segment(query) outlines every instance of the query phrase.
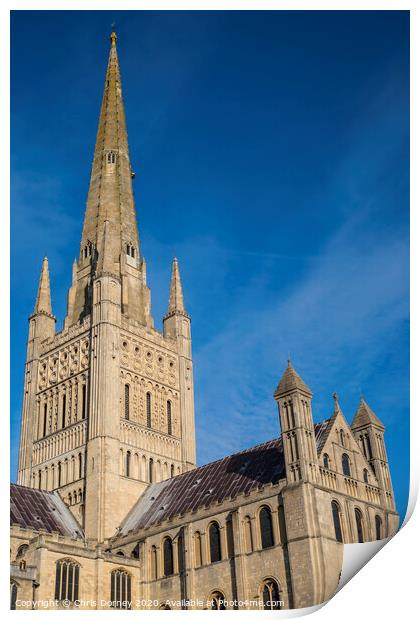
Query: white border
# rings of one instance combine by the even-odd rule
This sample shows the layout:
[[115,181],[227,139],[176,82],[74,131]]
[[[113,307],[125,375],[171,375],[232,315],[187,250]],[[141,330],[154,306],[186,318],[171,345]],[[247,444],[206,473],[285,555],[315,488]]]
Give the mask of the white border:
[[[248,0],[223,2],[219,0],[205,1],[148,1],[136,2],[101,0],[62,2],[59,6],[51,0],[36,2],[3,0],[0,9],[0,52],[1,82],[0,101],[1,143],[0,189],[2,200],[0,235],[0,289],[3,293],[0,308],[0,325],[3,349],[0,370],[3,424],[4,430],[1,435],[3,465],[0,469],[3,497],[1,516],[1,532],[4,539],[1,548],[4,554],[0,564],[2,593],[1,606],[8,614],[9,596],[9,567],[7,555],[9,526],[8,519],[8,466],[4,467],[9,461],[9,438],[7,432],[9,413],[9,341],[10,337],[8,291],[10,291],[9,270],[9,248],[10,160],[9,102],[10,90],[10,10],[175,10],[236,10],[403,10],[411,10],[411,110],[418,113],[420,103],[418,94],[419,56],[419,25],[418,10],[414,2],[402,2],[386,0],[321,1],[253,1]],[[415,388],[411,395],[411,411],[417,414],[411,416],[411,472],[409,505],[403,529],[351,579],[350,583],[317,612],[317,617],[336,620],[338,613],[341,619],[352,618],[357,614],[385,619],[398,614],[404,618],[411,618],[417,608],[416,591],[418,587],[418,566],[420,519],[418,510],[413,513],[418,494],[419,448],[415,439],[420,436],[418,423],[419,397]],[[418,339],[416,316],[419,298],[418,274],[415,267],[419,264],[418,234],[419,230],[418,172],[411,178],[411,197],[414,208],[411,212],[411,314],[413,325],[411,336],[411,382],[414,387],[419,376]],[[419,171],[417,114],[411,114],[411,170]],[[288,617],[305,614],[285,611],[277,612]],[[195,611],[188,614],[200,614],[204,612]],[[226,612],[236,615],[241,612]],[[247,612],[256,615],[262,612]],[[112,611],[118,614],[125,612]]]

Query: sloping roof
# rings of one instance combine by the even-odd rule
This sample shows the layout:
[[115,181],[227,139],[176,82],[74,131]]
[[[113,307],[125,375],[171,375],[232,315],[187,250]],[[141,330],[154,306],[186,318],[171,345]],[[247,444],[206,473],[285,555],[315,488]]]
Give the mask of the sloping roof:
[[21,527],[36,530],[45,530],[50,533],[56,532],[62,535],[84,537],[83,532],[76,520],[57,492],[52,492],[35,489],[15,484],[11,484],[10,491],[10,498],[11,502],[10,513],[10,517],[11,525],[20,525]]
[[320,423],[314,425],[315,437],[315,441],[318,454],[320,453],[324,446],[335,418],[335,416],[333,416],[328,419]]
[[[193,511],[206,506],[216,501],[221,501],[239,494],[249,492],[265,484],[275,484],[285,477],[285,470],[282,438],[280,437],[189,471],[167,480],[150,485],[121,524],[119,535],[125,535],[156,524],[180,514]],[[327,421],[315,426],[316,443],[321,442],[328,426]]]
[[359,405],[352,422],[351,427],[353,429],[361,427],[370,424],[374,424],[384,430],[385,428],[383,424],[375,414],[363,398],[362,398]]
[[123,522],[121,528],[122,534],[152,525],[181,513],[189,512],[217,501],[223,500],[230,496],[234,497],[240,493],[248,492],[259,486],[270,483],[276,483],[285,476],[284,467],[283,447],[281,437],[267,442],[189,471],[167,480],[151,485],[142,496]]
[[310,389],[305,383],[293,367],[290,360],[289,360],[285,371],[284,372],[276,389],[275,394],[283,394],[295,389],[300,389],[308,394],[313,395]]

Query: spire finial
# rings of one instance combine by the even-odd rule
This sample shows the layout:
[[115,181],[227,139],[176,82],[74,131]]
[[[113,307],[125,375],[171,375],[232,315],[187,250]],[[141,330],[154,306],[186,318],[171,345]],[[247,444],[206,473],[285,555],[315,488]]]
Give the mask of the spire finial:
[[117,35],[115,31],[115,23],[114,21],[111,25],[112,29],[111,36],[110,34],[111,45],[114,46],[116,45],[117,37]]
[[333,392],[332,396],[334,401],[334,411],[338,411],[340,409],[339,400],[339,396],[337,392]]

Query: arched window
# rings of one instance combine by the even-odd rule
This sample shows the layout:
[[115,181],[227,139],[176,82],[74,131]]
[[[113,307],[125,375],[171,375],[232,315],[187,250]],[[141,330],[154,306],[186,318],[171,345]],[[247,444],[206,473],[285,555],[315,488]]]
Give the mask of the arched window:
[[214,591],[210,596],[210,608],[213,610],[226,610],[226,602],[224,597],[222,593],[218,591]]
[[351,476],[350,467],[350,462],[349,458],[347,454],[343,454],[342,457],[342,470],[344,475],[349,477]]
[[268,507],[264,506],[259,513],[259,520],[261,540],[261,545],[263,549],[271,547],[274,545],[273,529],[271,512]]
[[78,591],[79,593],[79,566],[75,561],[68,559],[63,559],[56,562],[55,598],[58,601],[68,601],[73,602],[79,598]]
[[363,471],[363,479],[365,483],[368,483],[369,482],[368,471],[366,468]]
[[261,596],[264,608],[264,610],[276,610],[280,609],[280,596],[278,584],[272,579],[266,579],[263,583],[261,589]]
[[175,468],[174,464],[171,464],[170,471],[171,478],[174,477],[175,469]]
[[221,551],[220,528],[217,522],[211,522],[209,529],[209,537],[210,555],[210,559],[211,563],[221,561]]
[[170,400],[168,400],[167,403],[167,424],[168,434],[171,435],[172,435],[172,404]]
[[112,151],[111,151],[107,153],[107,163],[110,164],[115,164],[116,160],[116,153]]
[[41,489],[42,483],[42,473],[40,469],[38,472],[38,488]]
[[12,610],[16,610],[16,604],[17,598],[18,588],[17,584],[13,581],[11,581],[10,584],[10,609]]
[[146,396],[146,411],[147,427],[151,429],[152,424],[151,417],[151,393],[147,391]]
[[64,394],[62,400],[62,427],[63,429],[66,425],[66,394]]
[[131,458],[131,454],[130,449],[125,456],[125,475],[126,475],[128,479],[130,476]]
[[363,519],[361,511],[357,508],[355,510],[355,514],[357,533],[358,542],[360,543],[364,543],[363,526]]
[[166,537],[163,543],[163,560],[164,576],[168,576],[173,575],[174,570],[173,565],[173,551],[172,542],[170,538]]
[[340,433],[340,442],[343,447],[345,446],[345,435],[343,430],[341,428]]
[[151,457],[149,460],[149,482],[152,483],[153,481],[153,460]]
[[16,558],[17,559],[19,559],[23,557],[27,551],[29,547],[27,544],[24,544],[20,545],[17,551]]
[[157,550],[156,546],[153,545],[151,549],[150,562],[151,573],[151,577],[152,579],[156,579],[158,578],[157,559]]
[[244,523],[245,545],[245,549],[246,553],[251,553],[253,550],[253,544],[252,525],[251,518],[247,515],[244,519]]
[[202,551],[201,540],[201,536],[199,531],[194,532],[194,546],[195,566],[197,567],[201,567],[202,565]]
[[376,536],[376,540],[381,540],[382,538],[382,520],[380,516],[376,514],[375,519],[375,524]]
[[83,470],[82,455],[80,452],[78,456],[78,461],[79,479],[83,477]]
[[126,420],[129,420],[130,410],[130,388],[128,384],[125,384],[124,389],[124,415]]
[[126,609],[131,609],[131,575],[123,569],[118,569],[111,572],[111,606],[115,608]]
[[342,530],[341,525],[340,508],[338,503],[336,501],[332,501],[331,506],[334,526],[336,541],[342,543],[343,541]]
[[323,458],[323,464],[324,468],[329,469],[329,457],[327,453],[324,453]]
[[60,487],[62,483],[62,465],[61,461],[59,461],[58,466],[58,487]]

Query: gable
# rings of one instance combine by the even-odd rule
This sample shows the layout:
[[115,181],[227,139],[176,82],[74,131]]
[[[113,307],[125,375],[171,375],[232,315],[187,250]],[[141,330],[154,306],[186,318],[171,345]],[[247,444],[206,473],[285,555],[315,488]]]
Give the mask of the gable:
[[[339,408],[330,419],[329,428],[326,430],[323,444],[319,452],[320,464],[323,465],[323,455],[327,453],[332,464],[331,469],[341,473],[342,472],[341,459],[343,453],[347,453],[353,466],[352,477],[361,480],[363,479],[363,469],[367,469],[370,477],[378,484],[377,479],[369,463],[361,450],[345,417]],[[340,431],[344,431],[344,446],[341,444],[340,435]]]

